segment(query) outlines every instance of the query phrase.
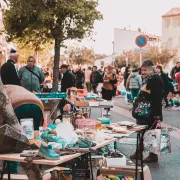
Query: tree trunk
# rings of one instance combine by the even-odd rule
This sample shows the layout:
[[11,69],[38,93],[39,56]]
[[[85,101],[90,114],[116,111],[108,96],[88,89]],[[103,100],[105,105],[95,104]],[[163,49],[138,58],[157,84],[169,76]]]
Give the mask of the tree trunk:
[[15,114],[12,106],[10,102],[6,91],[2,82],[1,77],[0,78],[0,126],[4,125],[2,124],[7,124],[9,125],[16,130],[16,131],[21,132],[21,128],[17,118]]
[[58,90],[59,73],[59,69],[60,53],[60,46],[61,40],[58,38],[56,38],[55,41],[55,53],[54,60],[53,75],[53,86],[52,90],[53,92],[57,92]]

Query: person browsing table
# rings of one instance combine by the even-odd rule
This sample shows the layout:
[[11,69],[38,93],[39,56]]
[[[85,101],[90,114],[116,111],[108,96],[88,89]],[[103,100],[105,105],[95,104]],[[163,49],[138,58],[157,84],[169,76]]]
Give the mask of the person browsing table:
[[22,67],[19,71],[19,78],[23,87],[31,92],[39,92],[40,90],[40,86],[42,82],[43,84],[45,77],[44,79],[44,75],[42,71],[39,67],[35,66],[35,58],[32,56],[30,56],[27,60],[27,66]]

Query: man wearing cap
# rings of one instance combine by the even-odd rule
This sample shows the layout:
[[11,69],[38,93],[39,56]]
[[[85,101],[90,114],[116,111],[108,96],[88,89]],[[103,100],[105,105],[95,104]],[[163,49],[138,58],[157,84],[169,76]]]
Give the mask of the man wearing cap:
[[1,70],[1,78],[4,85],[10,84],[13,85],[17,85],[21,86],[20,81],[18,75],[18,71],[16,65],[16,64],[18,61],[19,56],[17,51],[13,49],[11,49],[10,54],[9,60],[4,64],[2,65]]

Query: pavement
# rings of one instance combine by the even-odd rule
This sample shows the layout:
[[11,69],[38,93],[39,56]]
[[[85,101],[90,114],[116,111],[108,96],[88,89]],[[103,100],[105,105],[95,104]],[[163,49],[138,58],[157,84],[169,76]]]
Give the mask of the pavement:
[[[149,167],[151,171],[152,175],[152,180],[180,180],[180,173],[179,169],[180,163],[180,111],[175,111],[170,108],[168,109],[163,109],[163,126],[172,128],[171,137],[171,141],[172,153],[168,155],[160,155],[159,157],[159,161],[160,162],[156,163],[147,164]],[[132,105],[126,105],[124,98],[120,97],[115,97],[117,98],[114,98],[115,103],[115,107],[112,109],[111,114],[111,118],[112,122],[115,122],[122,121],[126,120],[134,122],[135,120],[132,118],[130,109],[132,108]],[[133,144],[119,144],[118,146],[119,150],[128,156],[135,152],[135,145]],[[93,109],[92,117],[95,118],[100,117],[100,110],[96,109],[94,111]],[[135,138],[134,136],[131,138]],[[147,154],[144,155],[147,156]]]

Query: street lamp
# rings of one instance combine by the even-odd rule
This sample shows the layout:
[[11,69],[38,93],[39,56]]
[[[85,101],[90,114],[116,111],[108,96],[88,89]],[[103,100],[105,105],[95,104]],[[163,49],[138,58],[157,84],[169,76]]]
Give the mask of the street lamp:
[[112,59],[113,60],[112,63],[114,67],[114,58],[115,60],[114,56],[115,52],[114,51],[114,41],[112,42],[113,46],[113,50]]

